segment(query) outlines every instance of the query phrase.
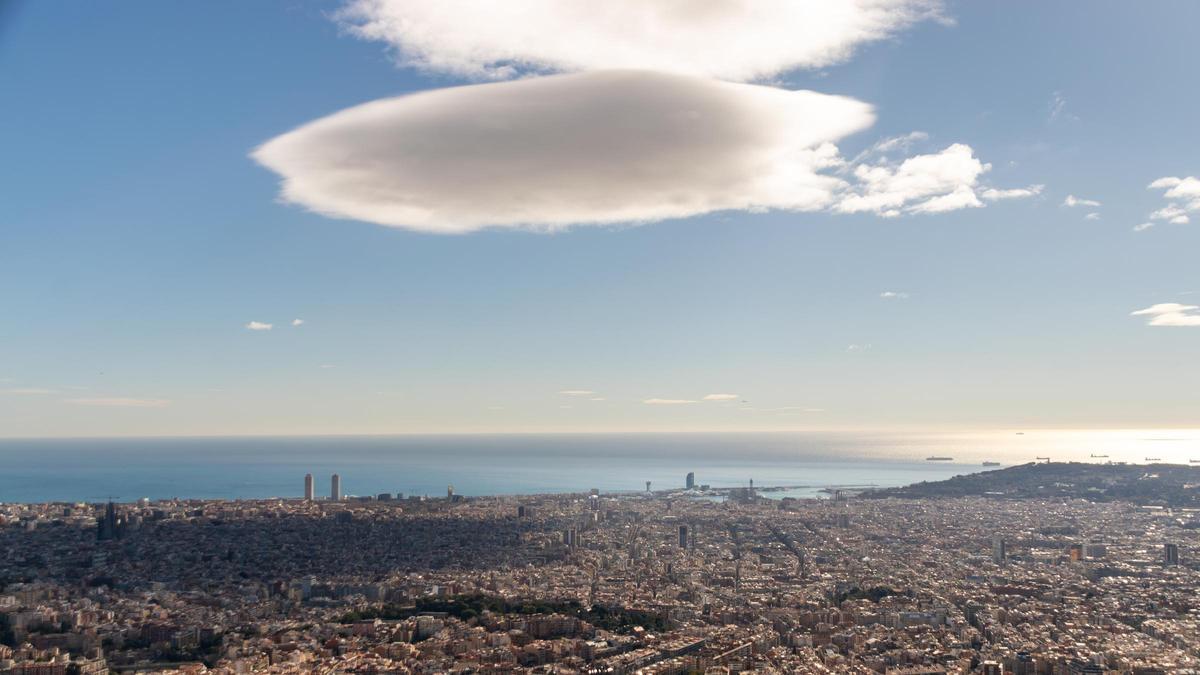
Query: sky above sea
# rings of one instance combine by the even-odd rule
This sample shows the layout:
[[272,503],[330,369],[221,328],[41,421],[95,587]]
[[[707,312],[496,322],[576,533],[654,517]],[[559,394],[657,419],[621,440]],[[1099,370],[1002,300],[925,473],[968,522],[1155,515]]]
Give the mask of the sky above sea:
[[1200,133],[1196,132],[1199,2],[988,3],[959,1],[703,3],[706,11],[670,11],[677,3],[297,0],[225,3],[129,2],[9,2],[0,12],[0,437],[910,429],[1189,428],[1200,426],[1200,224]]

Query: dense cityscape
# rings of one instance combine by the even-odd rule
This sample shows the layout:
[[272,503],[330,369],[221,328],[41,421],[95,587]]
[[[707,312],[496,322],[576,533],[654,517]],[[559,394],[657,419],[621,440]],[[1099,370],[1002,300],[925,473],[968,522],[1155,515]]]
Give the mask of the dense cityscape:
[[303,497],[232,501],[164,500],[114,504],[0,504],[0,675],[130,672],[195,673],[825,673],[1124,673],[1141,674],[1200,671],[1200,573],[1191,553],[1200,549],[1200,517],[1187,508],[1070,497],[1043,499],[1006,495],[911,498],[832,491],[823,499],[780,498],[766,488],[710,489],[689,473],[676,490],[468,498],[448,487],[446,497],[345,496],[340,479],[304,478]]

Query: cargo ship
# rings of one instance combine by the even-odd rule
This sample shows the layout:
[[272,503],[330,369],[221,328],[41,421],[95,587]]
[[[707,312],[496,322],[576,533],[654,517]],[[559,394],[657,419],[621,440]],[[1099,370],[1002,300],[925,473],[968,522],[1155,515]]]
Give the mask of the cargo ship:
[[995,466],[1000,466],[1001,464],[1000,462],[990,461],[984,461],[983,463],[982,461],[982,466],[986,466],[990,467]]
[[941,456],[931,456],[926,458],[926,461],[953,461],[953,457]]

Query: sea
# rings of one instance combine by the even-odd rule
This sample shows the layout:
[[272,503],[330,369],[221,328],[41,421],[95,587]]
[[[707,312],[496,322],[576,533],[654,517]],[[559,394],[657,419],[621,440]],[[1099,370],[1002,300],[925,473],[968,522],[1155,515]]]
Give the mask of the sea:
[[[606,493],[644,491],[648,480],[653,491],[683,488],[686,474],[694,471],[697,484],[720,488],[754,486],[786,488],[764,493],[768,497],[829,497],[833,490],[900,486],[1025,463],[1048,457],[1055,461],[1200,464],[1200,430],[1141,430],[1094,431],[872,432],[550,434],[56,439],[0,439],[0,503],[134,501],[142,498],[249,499],[302,496],[304,475],[313,474],[318,496],[329,494],[331,474],[339,474],[346,495],[442,496],[449,490],[467,496],[583,492],[594,488]],[[949,457],[948,461],[929,461],[927,457]],[[984,466],[983,462],[999,462],[1002,467]]]

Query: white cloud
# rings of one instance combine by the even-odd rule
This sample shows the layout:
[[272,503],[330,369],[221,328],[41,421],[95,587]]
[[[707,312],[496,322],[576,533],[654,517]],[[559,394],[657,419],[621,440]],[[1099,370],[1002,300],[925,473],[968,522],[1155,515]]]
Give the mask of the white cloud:
[[868,351],[872,348],[872,344],[858,344],[856,343],[848,345],[846,351],[852,353]]
[[643,401],[644,404],[653,405],[679,405],[696,403],[698,401],[685,399],[674,399],[650,398]]
[[561,395],[570,396],[590,396],[596,393],[592,390],[576,389],[570,389],[568,390],[564,390],[557,392]]
[[1052,123],[1062,119],[1073,121],[1078,121],[1079,117],[1067,111],[1067,101],[1064,95],[1060,91],[1056,91],[1052,93],[1049,105],[1049,121]]
[[1035,184],[1024,188],[1002,189],[988,188],[981,191],[979,195],[984,201],[997,201],[1015,199],[1030,198],[1038,195],[1044,190],[1044,185],[1040,184]]
[[608,400],[604,397],[593,397],[588,399],[589,401],[596,402],[602,402]]
[[929,134],[922,131],[914,131],[904,135],[884,139],[874,144],[870,152],[881,154],[896,151],[907,152],[916,144],[929,140]]
[[812,211],[829,207],[845,181],[818,171],[843,163],[833,142],[873,124],[871,106],[845,97],[639,71],[606,71],[441,89],[372,102],[336,113],[274,138],[253,152],[253,158],[282,176],[282,199],[326,215],[438,233],[463,233],[491,226],[552,230],[583,223],[647,222],[730,209]]
[[44,395],[57,393],[56,390],[43,388],[9,388],[7,389],[0,389],[0,394],[20,396],[31,395]]
[[302,319],[298,318],[291,320],[291,325],[295,327],[296,326],[300,326],[304,324],[306,322]]
[[738,399],[738,394],[724,394],[718,393],[716,394],[709,394],[703,397],[703,401],[732,401]]
[[1138,232],[1145,231],[1155,226],[1150,222],[1143,222],[1133,227],[1133,231]]
[[845,213],[872,212],[885,217],[892,217],[907,213],[935,213],[983,206],[974,192],[980,176],[991,168],[976,158],[970,146],[956,143],[937,153],[913,156],[894,166],[884,163],[872,165],[864,164],[858,165],[853,172],[858,184],[840,199],[833,210]]
[[1131,312],[1132,316],[1149,316],[1148,325],[1153,326],[1176,327],[1200,327],[1200,312],[1196,312],[1200,307],[1193,305],[1185,305],[1177,303],[1159,303],[1144,309]]
[[249,330],[254,331],[267,331],[272,330],[274,324],[255,321],[247,322],[244,327]]
[[1085,220],[1101,220],[1101,214],[1097,212],[1092,212],[1085,215]]
[[1190,220],[1190,213],[1200,213],[1200,178],[1189,176],[1182,178],[1170,176],[1157,179],[1148,185],[1148,189],[1164,191],[1164,196],[1168,201],[1167,205],[1152,212],[1149,216],[1150,221],[1159,221],[1175,224],[1188,224]]
[[654,1],[632,0],[504,0],[350,0],[334,17],[350,32],[360,38],[387,43],[402,65],[475,78],[509,78],[533,72],[639,68],[741,81],[767,78],[793,68],[818,68],[847,60],[861,44],[885,39],[918,22],[931,19],[944,21],[941,0],[763,0]]
[[134,398],[115,397],[111,398],[81,398],[65,399],[66,403],[78,405],[106,407],[126,407],[149,408],[161,408],[169,406],[171,402],[165,399],[144,399]]
[[1095,200],[1080,198],[1073,195],[1068,195],[1064,200],[1062,205],[1066,207],[1086,206],[1089,207],[1097,207],[1102,206],[1100,202]]
[[1200,210],[1200,177],[1188,176],[1183,178],[1175,177],[1163,177],[1152,182],[1147,188],[1152,189],[1165,189],[1164,196],[1168,199],[1183,201],[1187,203],[1186,208],[1190,211]]
[[908,293],[903,291],[884,291],[880,293],[880,298],[887,299],[907,299],[910,297]]

